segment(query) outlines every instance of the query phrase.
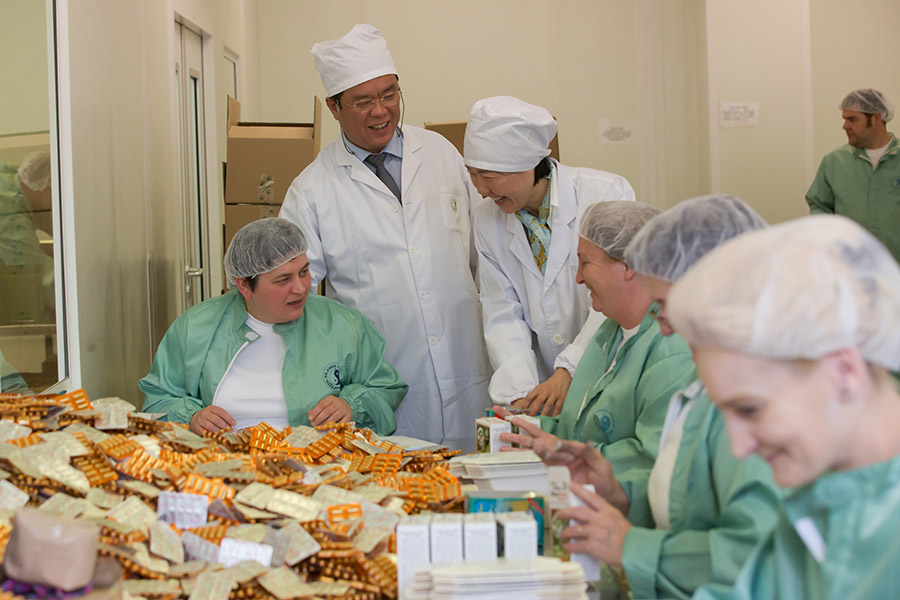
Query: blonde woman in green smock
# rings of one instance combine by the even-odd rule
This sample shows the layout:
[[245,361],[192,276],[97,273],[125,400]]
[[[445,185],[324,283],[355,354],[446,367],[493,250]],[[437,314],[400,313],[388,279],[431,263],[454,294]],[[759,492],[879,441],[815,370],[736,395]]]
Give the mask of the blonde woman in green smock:
[[[542,430],[536,439],[554,440],[560,438],[593,443],[611,464],[618,480],[626,487],[646,482],[646,475],[656,458],[660,436],[669,400],[675,392],[687,386],[696,377],[689,347],[681,338],[663,336],[651,312],[652,299],[635,272],[624,259],[624,250],[639,229],[651,218],[660,213],[659,209],[638,202],[610,201],[593,204],[586,210],[581,221],[578,249],[579,265],[575,280],[590,290],[593,308],[607,316],[579,361],[559,417],[541,417]],[[502,434],[501,439],[518,442],[527,449],[532,443],[531,437]],[[649,510],[632,516],[637,522],[650,525]],[[499,406],[494,409],[501,416],[509,414]]]
[[900,526],[900,394],[887,370],[900,367],[900,267],[885,247],[855,222],[839,216],[812,216],[737,237],[702,260],[674,285],[668,297],[668,317],[675,329],[691,343],[700,375],[712,400],[725,417],[734,454],[742,458],[754,453],[770,463],[776,482],[791,490],[774,528],[751,553],[733,589],[713,585],[700,589],[697,598],[815,598],[847,600],[897,597],[900,586],[898,530]]
[[298,227],[285,219],[275,218],[253,222],[236,233],[225,256],[225,270],[231,291],[190,308],[173,323],[160,345],[149,374],[138,383],[145,396],[144,412],[165,412],[169,420],[188,424],[194,433],[215,432],[230,428],[243,429],[265,421],[276,428],[353,421],[380,434],[390,434],[396,429],[395,411],[409,388],[384,357],[385,342],[370,321],[360,313],[333,300],[309,294],[311,283],[306,238]]
[[[699,380],[671,398],[661,437],[659,455],[644,486],[633,486],[627,496],[616,481],[607,462],[591,447],[574,442],[536,448],[548,463],[569,465],[576,483],[593,483],[602,496],[579,490],[590,508],[566,511],[580,523],[565,532],[571,551],[587,551],[606,563],[622,567],[628,584],[635,598],[689,598],[699,586],[712,581],[732,585],[753,546],[774,526],[780,495],[767,464],[756,456],[743,461],[733,456],[723,418],[709,400]],[[742,233],[764,227],[766,222],[744,202],[732,196],[708,196],[686,200],[649,221],[626,248],[626,260],[638,271],[656,303],[656,316],[664,335],[674,335],[665,311],[668,288],[692,265],[713,248]],[[638,512],[650,509],[655,527],[631,526],[623,515]],[[607,537],[607,531],[618,531],[623,535]]]

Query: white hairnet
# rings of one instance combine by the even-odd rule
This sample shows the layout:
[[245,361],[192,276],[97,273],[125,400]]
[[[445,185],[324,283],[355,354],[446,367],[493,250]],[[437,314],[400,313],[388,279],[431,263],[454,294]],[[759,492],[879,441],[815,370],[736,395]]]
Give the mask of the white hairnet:
[[398,75],[385,40],[378,29],[368,24],[357,24],[347,34],[340,38],[315,44],[310,51],[314,57],[315,68],[319,73],[327,95],[330,97],[371,79],[390,74]]
[[546,109],[525,102],[517,98],[508,96],[497,96],[477,101],[471,110],[465,133],[464,144],[464,159],[467,166],[477,169],[501,172],[520,172],[532,169],[550,154],[549,145],[557,131],[557,123]]
[[30,153],[24,157],[20,164],[17,172],[19,180],[32,191],[40,191],[46,189],[51,184],[51,163],[49,153],[39,151]]
[[721,347],[769,358],[786,359],[815,359],[842,348],[855,347],[867,361],[895,371],[900,367],[900,267],[883,245],[855,222],[836,215],[816,215],[740,235],[704,257],[675,283],[667,299],[667,315],[673,326],[691,345]]
[[840,107],[841,110],[851,110],[861,112],[867,114],[880,114],[885,122],[889,121],[893,118],[894,110],[892,105],[880,91],[868,88],[851,91],[842,101]]
[[228,287],[235,288],[237,278],[251,278],[275,269],[307,251],[308,245],[304,234],[294,223],[282,218],[264,218],[245,225],[234,236],[224,257],[224,265]]
[[708,195],[685,200],[649,220],[629,244],[625,253],[625,262],[638,273],[668,282],[674,282],[691,266],[709,251],[739,234],[767,226],[765,220],[741,199],[728,195]]
[[625,249],[637,233],[647,221],[661,212],[658,208],[644,203],[631,201],[609,201],[592,204],[584,213],[581,219],[579,231],[580,237],[600,247],[607,255],[616,260],[625,261]]

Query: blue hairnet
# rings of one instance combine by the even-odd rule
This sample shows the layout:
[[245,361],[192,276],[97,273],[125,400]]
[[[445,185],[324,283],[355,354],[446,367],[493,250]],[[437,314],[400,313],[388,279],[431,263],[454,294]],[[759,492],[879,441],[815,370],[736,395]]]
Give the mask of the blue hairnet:
[[834,214],[805,217],[738,236],[705,256],[673,285],[667,299],[668,320],[692,346],[724,348],[771,359],[815,359],[844,348],[856,348],[866,361],[896,371],[900,366],[900,266],[881,242],[852,220]]
[[661,212],[658,208],[641,202],[625,201],[609,201],[594,203],[586,210],[581,218],[579,233],[581,237],[598,246],[609,256],[616,260],[625,261],[625,250],[635,235],[648,220]]
[[224,264],[228,287],[235,288],[237,278],[250,278],[270,271],[307,252],[308,246],[304,233],[294,223],[281,218],[264,218],[246,225],[235,234],[224,257]]
[[638,273],[672,283],[706,253],[728,240],[742,233],[767,226],[764,219],[742,200],[731,195],[708,195],[685,200],[649,220],[629,244],[625,253],[625,262]]
[[841,110],[851,110],[861,112],[867,114],[880,114],[884,122],[888,122],[893,118],[894,110],[891,104],[882,93],[877,90],[866,88],[862,88],[849,93],[843,100],[840,106]]

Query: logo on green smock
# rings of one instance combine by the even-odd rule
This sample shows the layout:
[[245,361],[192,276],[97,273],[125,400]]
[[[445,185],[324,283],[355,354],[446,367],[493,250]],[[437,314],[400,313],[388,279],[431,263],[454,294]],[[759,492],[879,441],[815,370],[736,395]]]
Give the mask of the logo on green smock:
[[615,419],[608,409],[601,409],[596,413],[595,417],[599,422],[600,428],[608,438],[613,436],[615,431]]
[[323,373],[323,380],[328,387],[334,391],[339,391],[341,386],[339,368],[336,363],[330,363],[325,369]]
[[458,209],[457,202],[456,198],[451,198],[450,201],[450,205],[453,212],[457,212]]

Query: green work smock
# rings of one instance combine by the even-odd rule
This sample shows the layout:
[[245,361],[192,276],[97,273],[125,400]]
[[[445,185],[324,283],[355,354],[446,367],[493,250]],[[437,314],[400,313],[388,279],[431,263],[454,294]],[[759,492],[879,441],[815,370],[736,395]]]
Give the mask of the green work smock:
[[[357,426],[370,428],[380,435],[390,434],[397,428],[394,412],[409,388],[396,371],[384,358],[385,342],[371,322],[359,312],[328,298],[309,295],[300,319],[274,325],[274,331],[284,338],[286,350],[282,378],[290,426],[309,425],[307,413],[328,395],[340,396],[350,404]],[[169,420],[188,424],[194,413],[212,403],[217,389],[237,352],[260,337],[245,323],[248,316],[243,297],[234,289],[221,296],[209,299],[191,308],[176,319],[161,343],[149,374],[138,383],[145,397],[142,411],[167,413]]]
[[811,214],[836,214],[845,216],[860,224],[884,244],[896,260],[900,261],[900,173],[900,141],[893,135],[888,149],[874,169],[864,149],[845,145],[829,153],[823,158],[815,178],[806,195]]
[[[610,463],[617,479],[630,498],[632,486],[645,486],[658,452],[659,440],[670,399],[674,393],[684,388],[697,377],[688,344],[677,335],[663,336],[656,321],[648,311],[635,334],[622,344],[623,332],[621,326],[610,319],[605,320],[587,347],[578,364],[559,417],[541,417],[542,428],[560,437],[594,444]],[[648,504],[639,502],[628,514],[629,521],[637,525],[654,526]]]
[[[709,400],[701,382],[697,382],[678,394],[671,401],[686,403],[693,398],[694,402],[686,418],[669,490],[669,530],[633,526],[625,538],[622,561],[628,583],[634,598],[689,598],[699,586],[712,581],[731,586],[737,578],[745,561],[756,545],[774,527],[781,504],[781,492],[774,482],[769,465],[755,455],[746,460],[739,460],[731,453],[729,437],[721,414]],[[632,486],[631,504],[647,503],[647,487]]]
[[754,551],[746,563],[733,589],[714,586],[702,588],[695,597],[704,600],[728,598],[752,599],[767,598],[809,598],[833,600],[897,599],[900,588],[900,456],[887,461],[858,469],[826,474],[814,482],[796,490],[786,499],[775,528]]

